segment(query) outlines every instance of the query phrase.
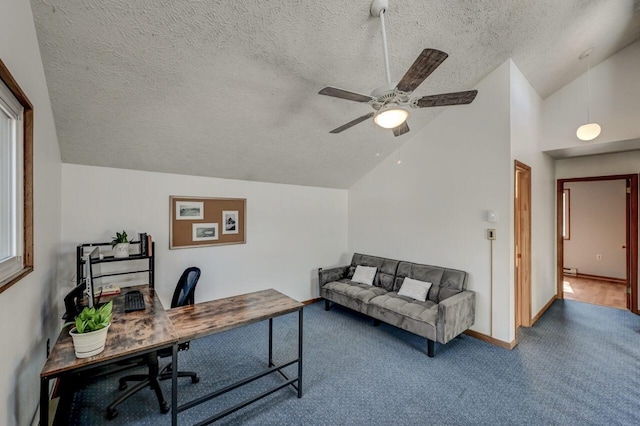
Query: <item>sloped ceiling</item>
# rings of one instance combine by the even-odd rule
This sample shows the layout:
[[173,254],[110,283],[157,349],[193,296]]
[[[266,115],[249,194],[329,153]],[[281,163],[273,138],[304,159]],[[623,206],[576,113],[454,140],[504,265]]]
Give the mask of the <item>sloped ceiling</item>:
[[[443,108],[413,110],[409,122],[412,132],[397,138],[368,121],[336,135],[327,132],[372,110],[368,105],[317,95],[320,88],[329,85],[367,94],[385,83],[380,20],[369,16],[370,0],[280,1],[134,0],[32,0],[32,7],[52,103],[63,162],[163,172],[339,188],[347,188],[433,119]],[[414,93],[422,95],[469,89],[511,56],[540,96],[546,97],[585,71],[585,64],[576,58],[588,47],[595,46],[591,61],[595,65],[640,37],[640,18],[638,0],[537,0],[533,1],[477,0],[428,1],[422,0],[390,1],[386,22],[392,79],[398,81],[424,47],[438,48],[450,56]]]

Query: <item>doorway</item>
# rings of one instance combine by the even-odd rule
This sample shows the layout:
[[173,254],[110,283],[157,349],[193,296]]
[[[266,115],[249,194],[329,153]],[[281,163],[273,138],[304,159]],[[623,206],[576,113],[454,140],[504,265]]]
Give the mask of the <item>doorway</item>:
[[[569,217],[566,206],[569,187],[572,183],[581,182],[592,182],[615,181],[622,183],[625,189],[624,202],[625,216],[624,220],[625,240],[621,248],[625,250],[624,259],[624,269],[627,276],[622,280],[624,284],[626,309],[638,313],[638,230],[638,174],[620,175],[564,179],[558,179],[557,184],[557,299],[565,299],[564,288],[565,274],[564,267],[569,265],[565,265],[565,240],[569,231],[568,222]],[[588,275],[582,278],[596,278],[599,282],[601,277]],[[577,273],[580,278],[579,271],[568,270],[567,272],[573,274]],[[597,254],[596,259],[601,255]]]
[[521,326],[530,327],[532,322],[531,309],[531,168],[523,163],[515,160],[514,193],[514,214],[515,278],[515,330]]

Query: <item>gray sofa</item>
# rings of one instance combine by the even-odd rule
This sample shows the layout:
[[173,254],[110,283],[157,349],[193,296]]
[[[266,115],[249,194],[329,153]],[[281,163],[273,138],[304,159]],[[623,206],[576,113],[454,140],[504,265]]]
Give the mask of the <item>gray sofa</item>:
[[[372,317],[376,325],[381,321],[427,338],[427,356],[434,357],[434,341],[445,344],[473,325],[475,316],[475,293],[466,289],[468,274],[463,271],[383,258],[355,253],[350,265],[328,269],[319,268],[319,282],[320,296],[325,299],[325,310],[329,310],[331,301]],[[405,277],[432,283],[425,302],[397,294]],[[377,271],[372,285],[356,283],[351,281],[357,265],[376,267]]]

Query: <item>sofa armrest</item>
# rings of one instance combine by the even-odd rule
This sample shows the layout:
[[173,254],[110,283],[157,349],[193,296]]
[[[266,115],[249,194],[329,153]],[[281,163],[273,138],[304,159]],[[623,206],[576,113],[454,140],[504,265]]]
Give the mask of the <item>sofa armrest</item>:
[[319,283],[319,289],[321,290],[325,283],[336,281],[343,278],[346,278],[349,266],[343,266],[327,269],[326,270],[321,268],[318,269]]
[[444,344],[451,340],[472,326],[475,319],[475,292],[467,290],[461,292],[442,301],[438,305],[437,334],[437,341]]

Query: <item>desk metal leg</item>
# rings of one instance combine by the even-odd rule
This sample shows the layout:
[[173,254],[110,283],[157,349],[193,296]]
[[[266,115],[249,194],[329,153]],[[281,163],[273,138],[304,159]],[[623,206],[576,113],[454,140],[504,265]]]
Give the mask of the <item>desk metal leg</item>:
[[298,398],[302,398],[302,379],[303,365],[302,367],[303,359],[303,309],[299,309],[299,325],[298,348],[298,389],[297,387],[298,394]]
[[268,349],[269,353],[268,354],[268,366],[271,367],[275,365],[273,362],[273,318],[269,318],[269,344]]
[[48,420],[49,408],[49,378],[41,378],[40,381],[40,426],[48,426],[49,418]]
[[172,415],[171,424],[174,426],[178,425],[177,424],[178,407],[177,400],[177,388],[178,366],[178,345],[177,343],[172,346],[172,377],[171,384],[172,382],[171,391],[171,417]]

